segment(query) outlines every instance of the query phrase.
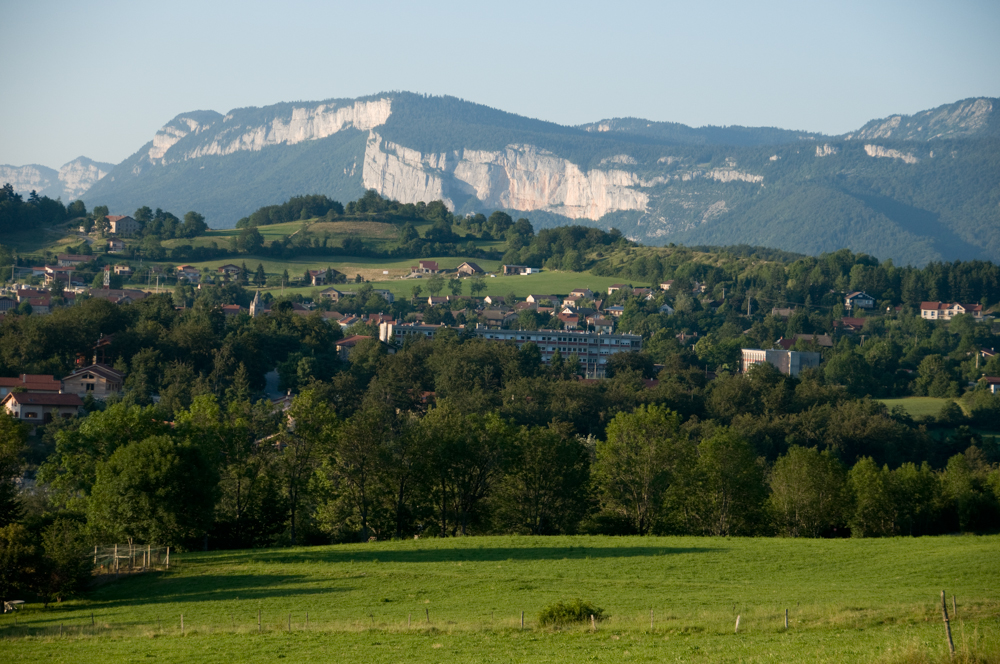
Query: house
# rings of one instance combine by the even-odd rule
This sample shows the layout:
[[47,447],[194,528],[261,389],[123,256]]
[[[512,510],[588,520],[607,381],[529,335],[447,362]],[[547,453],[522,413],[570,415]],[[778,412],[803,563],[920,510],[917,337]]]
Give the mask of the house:
[[550,295],[529,294],[526,299],[527,302],[537,305],[545,301],[551,302],[552,306],[558,306],[561,302],[558,297]]
[[107,247],[108,253],[119,253],[124,251],[126,246],[123,240],[115,239],[109,239]]
[[839,328],[847,332],[857,332],[862,330],[867,319],[854,317],[844,317],[839,320],[833,322],[835,328]]
[[610,315],[616,318],[622,316],[624,312],[624,306],[618,305],[613,306],[605,308],[605,313]]
[[113,266],[114,274],[123,276],[128,277],[133,274],[133,270],[131,266],[124,264],[117,264]]
[[82,255],[77,255],[63,254],[57,256],[57,265],[60,267],[74,267],[94,260],[94,256]]
[[350,351],[359,343],[364,340],[372,339],[372,336],[358,335],[354,335],[342,339],[336,342],[336,350],[339,358],[344,361],[348,360]]
[[446,296],[430,296],[426,299],[429,306],[435,306],[448,303],[450,299]]
[[200,280],[200,272],[193,265],[180,265],[175,268],[177,278],[182,278],[192,283],[198,283]]
[[505,297],[497,295],[488,295],[483,298],[483,302],[488,305],[499,305],[505,303]]
[[75,394],[11,392],[4,396],[0,404],[12,417],[27,422],[42,424],[46,424],[57,418],[69,418],[78,414],[80,409],[83,405],[81,398]]
[[1000,377],[983,377],[979,379],[979,381],[985,383],[992,394],[1000,393]]
[[593,328],[595,331],[603,333],[612,333],[614,326],[613,320],[600,317],[592,317],[587,319],[587,323],[588,327]]
[[633,291],[633,296],[643,298],[649,300],[655,297],[650,288],[634,288]]
[[794,313],[794,308],[780,308],[776,307],[772,309],[771,314],[772,316],[786,320],[790,318]]
[[983,321],[983,305],[975,304],[946,303],[938,302],[922,302],[920,306],[921,310],[921,317],[928,320],[950,320],[955,316],[962,314],[966,314],[970,315],[978,322]]
[[390,290],[384,289],[373,289],[372,293],[380,296],[388,302],[386,303],[392,304],[394,301],[394,294]]
[[132,303],[146,298],[149,294],[144,291],[136,289],[90,289],[89,294],[90,298],[106,300],[113,303],[122,305]]
[[435,274],[441,271],[438,264],[436,261],[420,260],[417,266],[411,266],[411,274]]
[[502,327],[507,323],[511,322],[517,319],[517,315],[513,311],[498,309],[485,309],[479,313],[479,317],[487,327],[493,327],[498,328]]
[[43,315],[51,313],[51,295],[47,294],[46,295],[27,299],[22,301],[27,301],[31,308],[32,313],[38,315]]
[[607,288],[607,294],[610,295],[624,288],[631,288],[631,284],[618,283],[620,284],[613,284]]
[[17,303],[15,299],[7,296],[0,296],[0,313],[3,313],[17,307]]
[[564,330],[574,330],[578,328],[580,318],[577,314],[571,313],[561,313],[557,315],[558,320],[562,323]]
[[820,352],[804,352],[784,350],[741,349],[742,355],[742,369],[745,374],[753,364],[769,363],[776,367],[781,373],[792,376],[796,376],[804,369],[818,367],[821,359]]
[[668,280],[659,284],[660,289],[665,291],[669,291],[672,287],[674,283],[674,280]]
[[142,227],[140,223],[127,215],[110,215],[106,217],[110,226],[110,234],[122,237],[129,237],[138,234]]
[[112,395],[121,392],[124,380],[124,374],[105,364],[95,364],[76,370],[62,380],[64,393],[83,397],[89,394],[94,398],[103,400]]
[[457,269],[457,273],[462,276],[472,276],[478,274],[483,274],[486,272],[474,262],[463,262]]
[[675,311],[669,304],[665,303],[658,308],[660,313],[668,316],[673,315]]
[[45,284],[51,284],[56,281],[61,281],[69,285],[72,273],[76,268],[72,266],[59,267],[57,266],[46,266],[45,271]]
[[501,265],[502,275],[529,275],[535,273],[539,273],[542,269],[521,265]]
[[325,268],[324,270],[308,270],[309,279],[312,286],[324,285],[327,283],[326,272]]
[[595,293],[588,288],[579,288],[574,290],[569,293],[570,297],[581,299],[593,299],[595,294]]
[[245,310],[237,304],[226,304],[220,306],[223,313],[227,318],[238,315]]
[[225,264],[217,268],[217,273],[226,277],[233,278],[238,277],[242,271],[241,267],[231,264]]
[[822,334],[818,335],[814,334],[795,334],[792,338],[786,339],[782,337],[775,343],[784,350],[788,350],[798,342],[803,341],[808,344],[813,343],[820,347],[831,348],[834,346],[832,338],[828,335]]
[[342,298],[350,296],[355,296],[356,292],[340,291],[333,287],[329,287],[320,292],[320,297],[328,299],[334,302],[339,302]]
[[19,387],[23,392],[30,393],[40,393],[57,394],[62,391],[62,383],[51,375],[44,375],[22,374],[17,377],[0,377],[0,397],[5,396],[13,390]]
[[865,309],[873,309],[875,305],[875,301],[873,297],[862,291],[857,291],[849,293],[845,297],[845,308],[852,311],[855,307]]

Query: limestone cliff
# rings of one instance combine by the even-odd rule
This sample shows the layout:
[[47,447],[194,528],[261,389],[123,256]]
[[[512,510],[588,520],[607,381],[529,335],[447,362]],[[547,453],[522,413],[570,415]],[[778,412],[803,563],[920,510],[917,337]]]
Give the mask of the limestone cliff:
[[843,136],[848,140],[865,140],[882,139],[905,140],[928,140],[944,138],[958,138],[981,134],[997,134],[1000,124],[995,116],[995,109],[999,100],[990,98],[973,98],[945,105],[909,116],[897,115],[869,122],[857,131]]
[[384,140],[372,130],[367,144],[362,175],[365,188],[375,189],[385,196],[408,202],[442,199],[450,207],[454,208],[456,194],[473,195],[486,207],[497,207],[529,211],[540,210],[556,213],[572,219],[597,219],[609,212],[628,210],[644,210],[648,201],[648,195],[636,189],[641,183],[634,173],[618,169],[585,171],[571,162],[532,145],[510,145],[499,151],[465,150],[426,154]]
[[105,176],[114,167],[112,164],[97,162],[81,156],[63,166],[58,170],[38,165],[16,166],[0,165],[0,183],[10,183],[16,192],[26,196],[32,191],[54,199],[59,198],[65,203],[78,199],[96,182]]

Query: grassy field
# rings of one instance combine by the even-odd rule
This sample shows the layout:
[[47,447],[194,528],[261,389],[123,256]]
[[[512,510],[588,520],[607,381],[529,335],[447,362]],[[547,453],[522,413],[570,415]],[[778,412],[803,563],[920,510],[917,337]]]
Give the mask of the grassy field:
[[902,406],[912,417],[929,416],[937,416],[945,404],[957,400],[949,398],[919,397],[904,397],[906,398],[880,399],[890,409],[896,406]]
[[[951,623],[960,658],[970,652],[986,652],[988,662],[1000,656],[1000,536],[872,540],[838,540],[568,537],[551,538],[485,537],[180,555],[172,571],[124,579],[93,592],[88,598],[50,607],[30,605],[17,616],[0,617],[0,646],[8,662],[96,662],[157,659],[174,662],[340,661],[345,662],[488,662],[653,661],[872,662],[947,661],[939,600],[941,588],[957,596],[958,613]],[[538,611],[550,602],[579,598],[592,602],[608,613],[592,632],[587,624],[557,629],[538,626]],[[257,612],[262,611],[262,633],[257,633]],[[784,610],[789,609],[789,629],[783,627]]]

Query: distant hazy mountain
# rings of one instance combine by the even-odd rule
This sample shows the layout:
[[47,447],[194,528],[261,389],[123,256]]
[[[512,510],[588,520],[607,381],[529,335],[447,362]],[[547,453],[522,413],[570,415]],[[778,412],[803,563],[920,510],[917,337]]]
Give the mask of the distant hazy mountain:
[[60,197],[65,204],[79,199],[90,187],[113,169],[115,164],[97,162],[82,156],[62,166],[58,171],[48,167],[37,165],[16,166],[0,165],[0,183],[10,183],[18,194],[28,195],[33,189],[39,194],[55,199]]
[[916,114],[872,121],[857,131],[840,137],[773,128],[701,127],[628,118],[569,127],[527,118],[453,98],[389,92],[364,98],[289,103],[219,112],[199,111],[178,115],[139,150],[91,187],[84,198],[88,205],[107,204],[114,213],[129,213],[142,204],[182,213],[192,209],[204,213],[213,227],[228,227],[257,207],[303,193],[323,193],[342,200],[356,199],[366,188],[405,202],[441,199],[458,212],[508,210],[530,217],[537,227],[571,222],[618,227],[629,236],[647,243],[752,243],[812,254],[845,247],[902,262],[1000,257],[1000,133],[996,99],[970,99]]

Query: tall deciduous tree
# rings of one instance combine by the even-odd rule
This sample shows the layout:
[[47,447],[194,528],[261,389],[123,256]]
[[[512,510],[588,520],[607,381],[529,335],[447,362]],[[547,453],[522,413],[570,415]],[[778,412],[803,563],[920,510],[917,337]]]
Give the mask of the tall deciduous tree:
[[845,520],[845,510],[849,503],[850,496],[847,490],[845,469],[839,461],[828,452],[820,452],[815,448],[792,446],[787,453],[776,461],[770,478],[771,502],[779,532],[789,536],[817,537],[827,530],[842,525]]
[[156,436],[122,446],[97,468],[97,477],[88,504],[88,521],[98,533],[113,539],[135,539],[141,542],[175,545],[194,541],[206,532],[211,522],[216,495],[217,479],[214,469],[198,448],[187,442],[179,443],[167,436]]
[[299,512],[304,498],[309,490],[309,481],[322,460],[332,449],[336,438],[339,421],[329,403],[325,401],[313,390],[305,390],[295,398],[277,439],[282,448],[278,464],[279,471],[283,482],[288,508],[288,517],[290,540],[293,545],[297,543]]
[[631,412],[617,414],[607,428],[607,440],[597,443],[595,474],[602,489],[605,509],[627,518],[637,533],[644,535],[649,533],[658,515],[666,493],[674,479],[676,470],[691,456],[692,448],[680,431],[680,418],[676,413],[662,406],[644,405]]

